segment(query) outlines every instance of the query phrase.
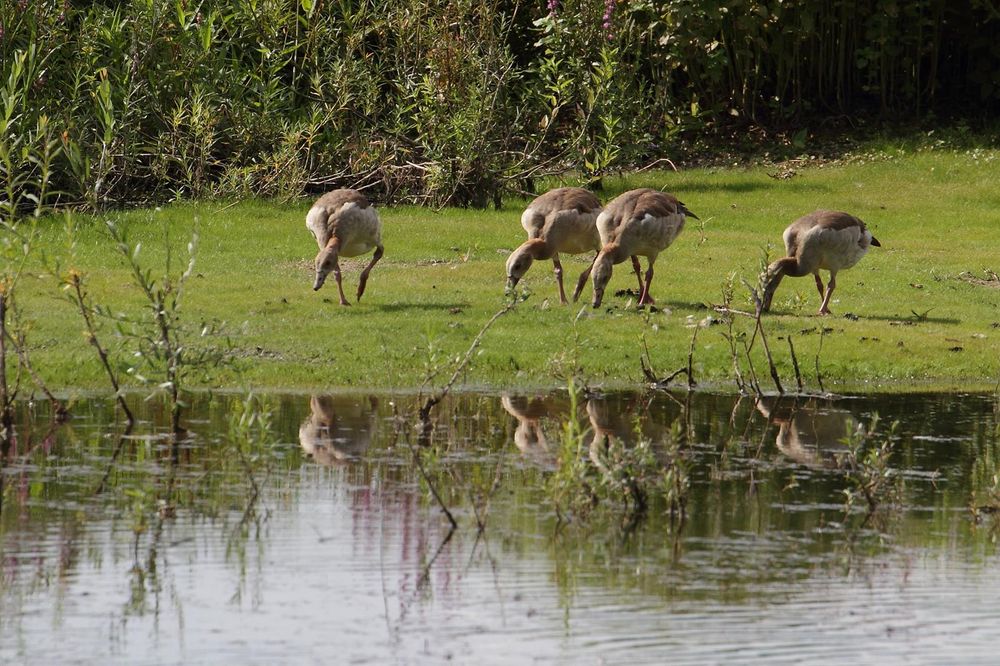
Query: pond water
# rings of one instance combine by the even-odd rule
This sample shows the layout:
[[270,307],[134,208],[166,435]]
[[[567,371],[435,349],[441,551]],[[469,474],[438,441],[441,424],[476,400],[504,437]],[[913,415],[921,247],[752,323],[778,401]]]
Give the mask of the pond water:
[[[914,395],[753,400],[716,394],[614,393],[579,398],[556,394],[462,393],[435,407],[433,429],[423,433],[412,418],[422,401],[413,394],[268,395],[253,404],[235,395],[195,395],[179,445],[166,435],[169,414],[161,402],[130,398],[140,422],[126,433],[111,400],[77,400],[68,423],[50,426],[45,405],[20,405],[17,436],[4,467],[0,540],[0,663],[607,663],[832,662],[996,663],[1000,634],[1000,559],[997,547],[998,400],[992,395]],[[642,511],[624,490],[601,486],[622,459],[642,450],[647,454],[638,468],[683,476],[684,520],[671,513],[667,492],[646,485]],[[869,453],[885,442],[890,455],[874,511],[868,510],[861,473],[877,468]],[[879,419],[852,469],[847,434],[871,427],[875,413]],[[433,487],[459,524],[454,532],[431,491]]]

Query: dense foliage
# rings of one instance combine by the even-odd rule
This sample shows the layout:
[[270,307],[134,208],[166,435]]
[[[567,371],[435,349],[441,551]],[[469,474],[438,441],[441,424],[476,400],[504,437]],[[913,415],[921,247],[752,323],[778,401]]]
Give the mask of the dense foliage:
[[526,188],[534,176],[573,169],[592,182],[610,170],[669,157],[678,134],[755,126],[793,128],[860,113],[896,118],[946,112],[976,117],[1000,104],[1000,13],[989,0],[553,0],[522,3],[515,0],[236,0],[134,0],[128,1],[8,0],[0,4],[0,214],[58,203],[98,208],[186,196],[295,195],[341,185],[369,187],[378,199],[483,206],[507,191]]

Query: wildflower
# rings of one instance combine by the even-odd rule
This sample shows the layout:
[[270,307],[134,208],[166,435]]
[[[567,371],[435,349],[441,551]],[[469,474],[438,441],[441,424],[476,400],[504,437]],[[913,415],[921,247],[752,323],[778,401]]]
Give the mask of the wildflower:
[[558,12],[558,4],[559,4],[558,0],[548,0],[547,6],[550,16],[556,16]]
[[609,40],[613,38],[612,21],[616,7],[616,0],[606,0],[602,26],[606,36]]

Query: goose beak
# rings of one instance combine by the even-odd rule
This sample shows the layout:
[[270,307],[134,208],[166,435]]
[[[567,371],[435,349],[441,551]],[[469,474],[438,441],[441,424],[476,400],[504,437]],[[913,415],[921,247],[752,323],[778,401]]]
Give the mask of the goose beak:
[[315,280],[313,287],[313,291],[318,291],[323,285],[325,281],[326,275],[318,274]]

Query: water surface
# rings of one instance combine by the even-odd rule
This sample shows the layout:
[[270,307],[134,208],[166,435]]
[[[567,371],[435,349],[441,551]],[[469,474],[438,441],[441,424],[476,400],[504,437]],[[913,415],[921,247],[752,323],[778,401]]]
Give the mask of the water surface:
[[[557,394],[469,393],[451,397],[435,409],[434,427],[424,439],[414,420],[418,395],[266,395],[262,420],[250,420],[238,395],[199,395],[185,418],[186,436],[178,447],[166,433],[167,411],[156,401],[132,400],[141,422],[126,434],[111,401],[91,400],[74,403],[70,423],[49,428],[45,405],[21,405],[17,442],[6,464],[0,532],[0,663],[599,663],[840,662],[995,663],[1000,627],[997,526],[991,513],[974,517],[969,506],[987,509],[998,460],[998,402],[990,395],[920,395],[755,401],[714,394],[617,393],[572,399]],[[643,517],[627,516],[624,504],[605,501],[585,516],[557,506],[553,482],[565,461],[561,449],[570,420],[582,428],[580,460],[599,466],[606,451],[629,451],[645,443],[664,466],[680,451],[690,478],[685,522],[671,521],[665,502],[652,500]],[[869,517],[861,504],[845,512],[844,437],[870,424],[876,412],[880,421],[873,442],[892,440],[891,476],[902,480],[896,500]],[[429,490],[432,484],[460,525],[453,532]]]

